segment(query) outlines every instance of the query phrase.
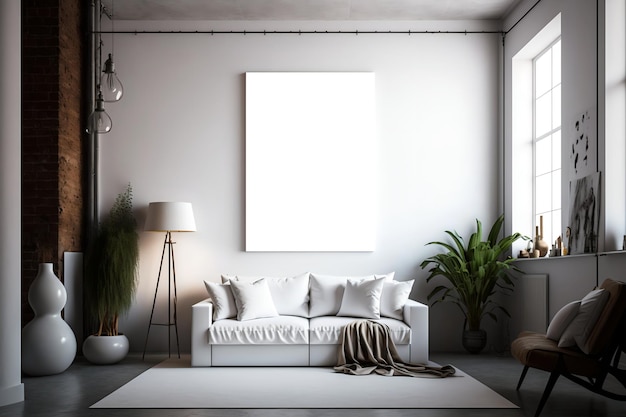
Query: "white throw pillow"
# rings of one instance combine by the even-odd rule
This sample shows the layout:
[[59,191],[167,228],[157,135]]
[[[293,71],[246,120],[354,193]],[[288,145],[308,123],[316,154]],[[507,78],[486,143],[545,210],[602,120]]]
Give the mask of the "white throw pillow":
[[214,306],[213,313],[213,320],[218,320],[235,317],[237,314],[237,308],[230,285],[214,283],[215,282],[204,281],[205,286]]
[[371,280],[378,278],[383,278],[387,281],[392,281],[396,272],[391,272],[386,274],[361,276],[342,276],[315,274],[310,274],[310,296],[309,317],[329,316],[333,316],[337,314],[340,308],[347,280],[351,279],[356,281]]
[[384,278],[379,278],[372,280],[364,280],[360,281],[348,279],[346,285],[342,299],[341,305],[337,316],[360,317],[365,318],[380,319],[380,307],[381,303],[380,298],[383,290]]
[[578,344],[579,347],[583,346],[596,323],[602,310],[608,299],[609,293],[603,289],[597,289],[587,294],[581,301],[579,308],[578,313],[564,332],[559,341],[558,347],[571,347]]
[[415,280],[410,280],[408,281],[384,281],[380,302],[380,315],[383,316],[403,320],[403,309],[410,295]]
[[241,321],[267,317],[274,317],[278,316],[266,279],[260,279],[252,283],[242,282],[231,280],[230,283],[237,308],[237,319]]
[[387,281],[393,281],[395,276],[395,272],[394,271],[384,274],[375,274],[358,276],[342,275],[334,275],[320,274],[314,273],[316,274],[310,274],[311,276],[315,276],[318,278],[331,280],[335,281],[340,280],[346,281],[350,279],[358,281],[366,280],[370,280],[379,278],[383,278]]
[[377,278],[385,278],[385,281],[394,281],[395,274],[395,270],[391,272],[386,274],[375,274],[374,277]]
[[309,310],[309,273],[304,273],[293,277],[279,277],[257,276],[225,275],[221,276],[223,283],[228,283],[232,281],[252,283],[261,279],[266,279],[275,307],[279,315],[290,315],[308,318]]
[[347,277],[326,276],[311,274],[310,281],[310,298],[309,317],[328,316],[334,316],[339,312],[347,278]]
[[347,279],[350,279],[358,281],[373,279],[383,278],[387,281],[393,281],[395,276],[395,272],[389,272],[391,273],[381,274],[368,275],[360,276],[348,276]]
[[[595,327],[610,297],[610,293],[603,289],[598,289],[600,293],[594,296],[594,300],[588,308],[589,314],[588,318],[584,327],[582,333],[575,335],[575,340],[577,345],[584,353],[589,354],[586,344],[588,339]],[[581,305],[580,309],[582,310],[585,299],[581,300]]]
[[277,311],[281,315],[288,315],[304,317],[308,317],[309,311],[309,273],[289,278],[279,278],[267,279],[267,281],[272,298]]
[[221,275],[221,277],[222,283],[226,284],[230,283],[231,280],[237,280],[237,277],[233,275]]
[[226,275],[221,276],[223,283],[227,283],[233,280],[243,282],[247,282],[249,283],[257,281],[260,279],[264,279],[271,280],[276,279],[280,279],[283,277],[274,277],[263,275]]
[[580,299],[569,303],[560,309],[554,316],[549,325],[546,333],[546,337],[555,341],[559,341],[564,332],[576,316],[577,316],[581,302]]

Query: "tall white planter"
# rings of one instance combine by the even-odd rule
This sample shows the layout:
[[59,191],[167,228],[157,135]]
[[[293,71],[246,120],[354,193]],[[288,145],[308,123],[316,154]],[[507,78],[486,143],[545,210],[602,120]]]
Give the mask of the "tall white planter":
[[75,358],[77,347],[76,337],[70,327],[61,316],[61,312],[67,300],[67,294],[65,288],[53,271],[53,263],[40,263],[37,276],[31,285],[28,295],[29,302],[35,313],[35,318],[22,329],[22,371],[26,374],[34,376],[51,375],[61,373],[69,367]]

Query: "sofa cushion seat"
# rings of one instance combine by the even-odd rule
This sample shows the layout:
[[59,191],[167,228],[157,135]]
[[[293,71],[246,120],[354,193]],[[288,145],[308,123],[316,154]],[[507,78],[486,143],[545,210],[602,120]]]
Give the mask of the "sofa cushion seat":
[[308,344],[309,340],[309,320],[305,318],[293,316],[278,316],[280,317],[265,318],[243,321],[239,321],[235,319],[225,319],[216,321],[209,329],[209,344],[239,345],[243,344],[247,345],[252,344]]
[[[324,316],[310,319],[310,344],[336,344],[340,344],[341,336],[344,327],[348,324],[360,318],[352,317]],[[388,318],[383,318],[371,321],[386,324],[390,329],[390,333],[395,344],[398,345],[405,345],[411,343],[411,328],[405,323],[399,320]]]

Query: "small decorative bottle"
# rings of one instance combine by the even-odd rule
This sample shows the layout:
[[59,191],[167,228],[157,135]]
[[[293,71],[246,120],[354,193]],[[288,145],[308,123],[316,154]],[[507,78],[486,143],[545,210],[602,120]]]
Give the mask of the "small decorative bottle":
[[539,250],[539,257],[545,257],[549,250],[549,244],[543,240],[543,216],[540,216],[540,226],[536,227],[535,250]]

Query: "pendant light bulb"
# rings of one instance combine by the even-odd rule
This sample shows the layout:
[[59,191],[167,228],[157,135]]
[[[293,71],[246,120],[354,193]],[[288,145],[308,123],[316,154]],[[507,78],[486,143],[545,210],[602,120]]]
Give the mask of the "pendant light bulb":
[[108,59],[105,61],[103,73],[101,79],[101,85],[104,101],[111,102],[119,101],[122,97],[123,93],[123,86],[115,71],[115,65],[111,54],[108,54]]
[[98,97],[96,100],[96,106],[94,110],[90,115],[87,122],[87,127],[86,131],[90,134],[97,133],[107,133],[111,130],[112,126],[112,121],[110,117],[106,112],[104,108],[104,104],[103,96],[101,91],[98,92]]

